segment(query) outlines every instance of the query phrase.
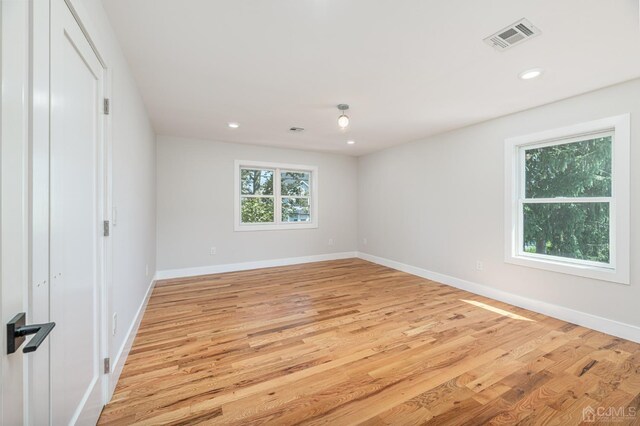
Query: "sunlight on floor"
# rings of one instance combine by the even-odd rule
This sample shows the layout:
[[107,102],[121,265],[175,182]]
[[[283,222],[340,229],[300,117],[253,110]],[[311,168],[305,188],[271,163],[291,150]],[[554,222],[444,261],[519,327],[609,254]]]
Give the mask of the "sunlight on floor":
[[519,320],[528,321],[534,321],[534,320],[515,314],[514,313],[497,308],[478,301],[459,299],[462,301],[473,305],[493,312],[510,318]]

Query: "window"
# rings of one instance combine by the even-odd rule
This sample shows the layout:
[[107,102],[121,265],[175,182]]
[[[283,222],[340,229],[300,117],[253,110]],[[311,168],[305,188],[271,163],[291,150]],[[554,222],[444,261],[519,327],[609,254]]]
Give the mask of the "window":
[[235,192],[236,196],[235,231],[287,229],[304,229],[317,227],[317,167],[297,165],[244,161],[236,161]]
[[506,145],[506,201],[505,258],[506,262],[621,283],[629,284],[629,148],[630,140],[629,115],[624,115],[546,132],[508,139]]

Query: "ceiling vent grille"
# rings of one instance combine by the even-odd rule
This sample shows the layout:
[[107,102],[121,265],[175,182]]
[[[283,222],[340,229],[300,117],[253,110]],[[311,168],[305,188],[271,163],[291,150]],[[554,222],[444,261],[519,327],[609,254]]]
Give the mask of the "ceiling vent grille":
[[303,132],[305,129],[301,127],[295,127],[295,126],[288,129],[292,132],[297,133]]
[[521,19],[513,24],[484,39],[484,42],[493,47],[499,51],[503,51],[534,37],[541,34],[541,31],[537,28],[529,21],[525,19]]

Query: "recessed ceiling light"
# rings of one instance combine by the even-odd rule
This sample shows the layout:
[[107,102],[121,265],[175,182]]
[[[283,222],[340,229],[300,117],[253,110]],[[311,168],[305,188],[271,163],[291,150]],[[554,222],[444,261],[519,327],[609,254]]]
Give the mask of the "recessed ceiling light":
[[348,140],[347,143],[348,145],[352,145],[356,143],[355,142],[354,140]]
[[239,123],[235,122],[229,122],[228,125],[229,128],[233,128],[234,129],[239,128]]
[[518,75],[520,76],[519,77],[524,80],[527,80],[536,78],[540,76],[543,72],[544,71],[540,68],[533,68],[535,69],[531,69],[524,71]]

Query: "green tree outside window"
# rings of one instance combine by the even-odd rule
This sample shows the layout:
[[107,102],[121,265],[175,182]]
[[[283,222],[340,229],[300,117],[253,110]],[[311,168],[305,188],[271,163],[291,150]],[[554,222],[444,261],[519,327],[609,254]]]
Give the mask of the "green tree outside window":
[[[529,149],[525,149],[525,198],[523,208],[523,223],[524,227],[523,250],[527,252],[607,263],[610,263],[610,209],[609,202],[595,199],[611,197],[612,143],[612,136],[606,136],[576,142]],[[562,201],[554,202],[558,198],[580,198],[581,202]],[[594,198],[592,203],[588,198]]]

